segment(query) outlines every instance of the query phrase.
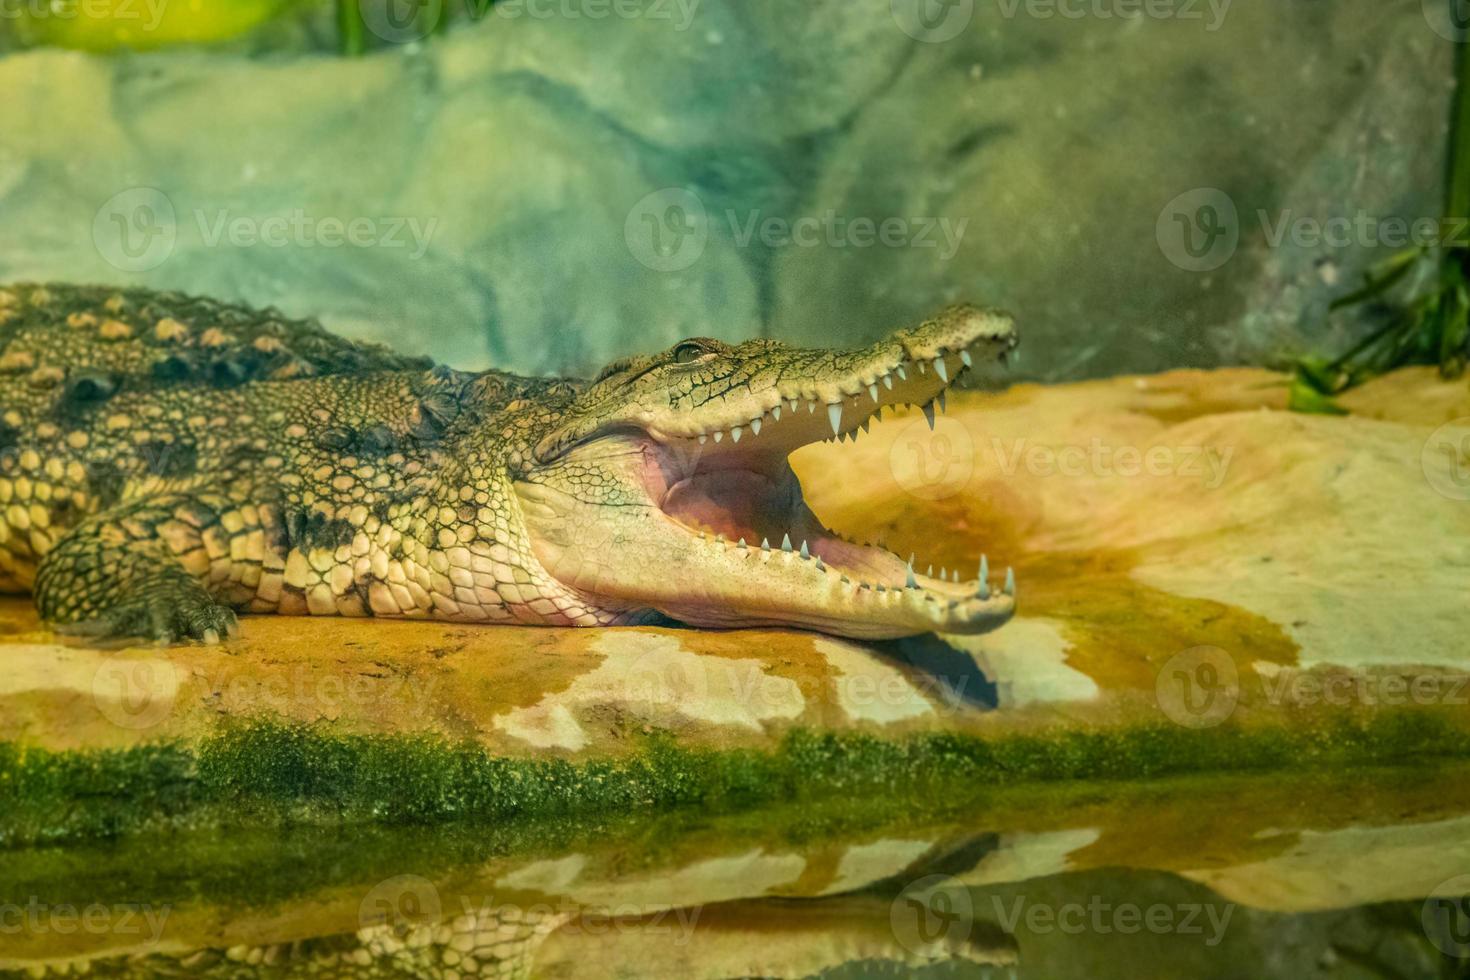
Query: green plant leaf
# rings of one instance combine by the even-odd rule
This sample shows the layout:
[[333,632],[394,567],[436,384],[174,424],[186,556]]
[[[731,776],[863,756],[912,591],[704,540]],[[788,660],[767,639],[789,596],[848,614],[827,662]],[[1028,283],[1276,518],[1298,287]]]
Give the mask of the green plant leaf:
[[1439,339],[1439,363],[1442,376],[1449,378],[1459,377],[1464,371],[1467,351],[1467,341],[1470,337],[1470,297],[1462,280],[1447,296]]
[[1295,365],[1295,383],[1304,385],[1323,395],[1332,395],[1341,391],[1347,379],[1337,366],[1323,358],[1310,356],[1299,359]]
[[1337,404],[1330,395],[1323,393],[1299,377],[1292,384],[1289,391],[1288,406],[1289,410],[1306,414],[1347,415],[1348,411]]
[[1334,311],[1363,302],[1386,292],[1409,273],[1424,252],[1416,247],[1399,252],[1368,272],[1365,277],[1366,281],[1363,287],[1336,300],[1330,306],[1330,310]]

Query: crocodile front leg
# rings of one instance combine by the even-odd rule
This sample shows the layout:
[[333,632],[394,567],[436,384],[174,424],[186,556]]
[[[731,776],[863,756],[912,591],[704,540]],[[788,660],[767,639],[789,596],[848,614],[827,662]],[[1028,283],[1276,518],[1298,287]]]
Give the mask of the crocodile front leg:
[[221,558],[237,569],[241,567],[238,554],[231,559],[229,541],[218,519],[224,509],[217,500],[175,495],[127,505],[85,520],[67,532],[38,563],[34,588],[35,599],[42,617],[61,631],[110,640],[138,638],[166,643],[189,639],[213,642],[238,630],[235,613],[225,600],[211,592],[239,588],[240,582],[220,581],[211,572]]

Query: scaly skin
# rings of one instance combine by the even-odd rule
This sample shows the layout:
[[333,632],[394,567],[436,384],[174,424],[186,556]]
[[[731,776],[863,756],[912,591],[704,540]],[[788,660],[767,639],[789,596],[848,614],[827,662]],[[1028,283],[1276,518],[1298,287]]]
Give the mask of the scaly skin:
[[[299,939],[287,943],[96,957],[65,963],[57,961],[28,964],[27,975],[44,978],[83,975],[110,980],[381,980],[392,978],[523,980],[539,975],[563,975],[565,970],[538,970],[538,954],[560,928],[580,929],[586,943],[606,943],[614,960],[583,964],[576,976],[673,975],[718,978],[756,975],[766,978],[811,977],[857,961],[884,961],[907,974],[940,964],[969,963],[972,975],[992,975],[975,967],[1017,962],[1015,939],[995,927],[978,922],[916,942],[916,937],[899,938],[892,923],[892,899],[859,893],[773,904],[759,900],[688,907],[669,916],[651,909],[648,918],[581,916],[564,903],[483,908],[452,917],[445,915],[367,925],[355,933]],[[672,943],[673,921],[689,922],[689,932]]]
[[372,980],[399,978],[526,980],[533,976],[535,953],[548,936],[570,919],[570,912],[505,905],[455,916],[427,917],[420,921],[395,921],[365,926],[353,934],[309,938],[288,943],[125,956],[97,957],[77,964],[45,963],[31,965],[27,973],[39,977],[87,975],[107,980]]
[[918,576],[892,553],[847,542],[825,529],[806,507],[785,457],[804,443],[856,434],[884,405],[934,402],[975,356],[1004,356],[1017,342],[1009,319],[962,307],[871,346],[849,350],[801,350],[763,339],[732,346],[697,338],[659,354],[616,362],[592,382],[458,372],[330,335],[312,323],[175,294],[93,287],[19,285],[0,289],[0,591],[32,592],[42,617],[59,628],[104,638],[216,640],[236,629],[235,613],[341,614],[591,626],[649,622],[665,617],[705,626],[788,625],[859,637],[895,637],[933,631],[980,632],[1002,624],[1013,612],[1012,587]]

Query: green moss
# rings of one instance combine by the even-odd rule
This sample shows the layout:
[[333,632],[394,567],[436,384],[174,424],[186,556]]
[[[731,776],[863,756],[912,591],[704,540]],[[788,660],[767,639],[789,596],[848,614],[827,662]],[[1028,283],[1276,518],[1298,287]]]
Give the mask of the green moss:
[[829,848],[889,838],[943,842],[943,848],[989,842],[995,834],[1022,829],[1033,832],[1088,826],[1127,827],[1142,840],[1189,847],[1203,829],[1220,835],[1219,848],[1240,847],[1257,826],[1297,829],[1398,821],[1408,812],[1425,821],[1464,811],[1470,796],[1464,763],[1446,762],[1375,770],[1360,766],[1276,773],[1192,774],[1148,781],[948,782],[934,792],[841,795],[747,806],[728,800],[662,811],[587,812],[504,820],[458,820],[428,825],[362,825],[345,834],[335,827],[207,828],[10,851],[0,863],[0,895],[36,896],[45,903],[147,903],[179,910],[204,908],[283,915],[302,901],[318,906],[346,895],[352,903],[385,878],[410,872],[433,880],[452,905],[454,893],[481,897],[506,868],[577,852],[603,873],[653,876],[719,855]]
[[918,838],[973,814],[987,787],[972,787],[966,795],[952,794],[941,800],[885,796],[853,800],[841,798],[732,809],[723,804],[665,811],[586,812],[505,820],[460,820],[430,825],[364,825],[347,834],[331,827],[225,829],[217,827],[11,851],[0,865],[0,895],[34,895],[49,903],[73,902],[79,894],[102,903],[147,902],[177,908],[200,904],[238,909],[278,907],[337,886],[364,893],[376,882],[407,871],[445,883],[499,859],[532,860],[569,854],[614,855],[620,875],[654,873],[660,868],[681,866],[702,856],[763,848],[781,850],[806,843],[884,831]]
[[1165,725],[983,738],[943,732],[893,740],[863,734],[793,731],[773,751],[688,749],[666,736],[654,735],[626,758],[579,761],[511,759],[489,755],[479,744],[422,736],[348,736],[268,723],[233,726],[193,747],[170,744],[116,751],[50,752],[0,745],[0,842],[9,845],[110,836],[152,828],[360,823],[423,824],[456,820],[603,814],[717,804],[725,809],[778,800],[897,795],[918,799],[946,799],[952,787],[1066,779],[1137,779],[1171,774],[1458,756],[1470,745],[1451,718],[1428,711],[1359,717],[1346,714],[1293,728],[1248,729],[1230,725],[1198,732]]

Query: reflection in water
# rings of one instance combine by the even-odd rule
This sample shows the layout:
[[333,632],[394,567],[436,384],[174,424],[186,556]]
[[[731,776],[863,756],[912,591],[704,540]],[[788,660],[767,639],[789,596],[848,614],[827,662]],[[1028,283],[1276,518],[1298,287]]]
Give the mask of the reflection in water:
[[1004,977],[1454,977],[1470,975],[1470,784],[1457,769],[1371,774],[1184,780],[1140,786],[1054,786],[957,797],[918,813],[877,802],[858,818],[853,800],[748,812],[511,825],[216,834],[160,840],[136,838],[105,847],[14,851],[0,868],[0,973],[31,976],[346,977]]

